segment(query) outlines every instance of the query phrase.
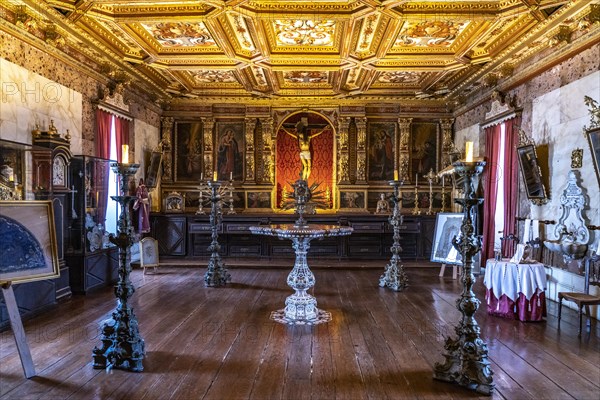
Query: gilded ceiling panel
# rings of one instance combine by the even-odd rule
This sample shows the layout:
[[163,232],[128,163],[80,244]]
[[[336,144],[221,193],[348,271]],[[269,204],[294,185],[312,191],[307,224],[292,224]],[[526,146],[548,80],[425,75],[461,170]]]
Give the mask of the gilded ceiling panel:
[[416,99],[451,99],[462,91],[480,84],[485,76],[493,74],[506,79],[524,63],[543,63],[543,58],[553,53],[547,49],[581,41],[584,49],[592,41],[586,36],[600,35],[596,0],[454,0],[384,1],[362,0],[217,0],[131,0],[5,0],[0,7],[0,29],[12,33],[19,30],[27,42],[35,35],[42,45],[97,71],[101,69],[107,77],[127,75],[129,81],[160,97],[211,98],[244,95],[276,96],[282,102],[288,94],[295,99],[335,96],[353,101],[402,98],[412,95]]
[[327,83],[329,75],[328,71],[287,71],[283,73],[283,79],[286,84],[306,84],[323,83]]
[[378,77],[377,81],[381,83],[402,84],[416,84],[421,80],[424,73],[423,72],[405,71],[384,71]]
[[200,70],[198,71],[192,71],[191,74],[193,81],[197,84],[224,83],[238,83],[236,78],[231,70]]
[[394,47],[425,47],[429,48],[442,47],[450,47],[464,29],[469,25],[470,21],[434,20],[428,21],[409,21],[404,24],[401,31],[394,44]]
[[333,46],[334,42],[333,40],[336,27],[336,22],[329,20],[324,20],[298,19],[294,20],[290,19],[284,20],[277,19],[272,22],[272,26],[275,33],[276,41],[277,46],[318,46],[322,47]]
[[215,41],[203,22],[161,22],[157,23],[143,23],[141,24],[161,46],[166,47],[217,47]]

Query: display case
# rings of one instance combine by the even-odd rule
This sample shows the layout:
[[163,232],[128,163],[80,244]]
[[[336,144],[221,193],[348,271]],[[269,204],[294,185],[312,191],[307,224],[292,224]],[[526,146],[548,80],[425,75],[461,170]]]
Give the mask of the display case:
[[117,216],[114,201],[109,198],[110,166],[114,161],[88,156],[73,156],[69,169],[73,195],[72,207],[69,223],[67,238],[67,262],[70,268],[70,276],[71,288],[74,293],[86,293],[90,290],[116,282],[118,261],[117,248],[108,239],[109,232],[105,229],[107,216]]
[[[25,200],[48,199],[47,194],[52,192],[52,187],[48,165],[43,161],[51,158],[51,150],[29,144],[0,140],[0,207],[2,207],[1,200]],[[57,300],[57,282],[61,278],[26,283],[14,284],[14,290],[16,299],[22,318],[27,318],[40,313],[56,304]],[[8,315],[3,299],[0,295],[0,330],[8,325]]]
[[52,188],[50,176],[51,173],[49,167],[43,160],[51,158],[51,150],[41,147],[23,143],[11,142],[13,141],[0,140],[0,200],[33,200],[39,197],[38,194],[43,191],[46,192]]

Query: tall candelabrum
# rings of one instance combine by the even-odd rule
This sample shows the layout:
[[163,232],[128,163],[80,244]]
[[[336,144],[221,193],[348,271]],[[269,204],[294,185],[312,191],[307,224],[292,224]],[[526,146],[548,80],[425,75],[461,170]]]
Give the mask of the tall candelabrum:
[[419,206],[418,187],[418,174],[416,174],[415,179],[414,198],[414,207],[412,211],[413,216],[414,215],[420,215],[421,213]]
[[454,199],[457,203],[463,205],[463,218],[460,235],[453,240],[453,246],[462,254],[463,266],[461,279],[463,288],[462,294],[457,301],[457,307],[462,315],[460,322],[455,328],[456,338],[447,337],[445,344],[444,362],[434,364],[434,378],[439,380],[456,383],[486,395],[491,395],[495,386],[493,382],[493,373],[490,367],[487,345],[480,337],[480,328],[475,320],[474,315],[480,304],[472,289],[475,281],[473,270],[473,258],[481,248],[479,240],[475,234],[472,216],[475,208],[483,202],[483,198],[477,198],[476,190],[478,185],[479,177],[485,165],[483,161],[468,162],[460,161],[454,163],[455,171],[459,176],[464,177],[464,199]]
[[[208,203],[212,205],[212,190],[207,183],[201,178],[199,186],[199,201],[198,208],[195,214],[198,215],[203,215],[207,213],[204,210],[204,205]],[[234,207],[233,200],[233,184],[231,179],[227,184],[223,184],[219,189],[219,194],[221,197],[221,209],[224,202],[228,203],[228,209],[227,215],[236,214]]]
[[395,291],[402,291],[408,284],[408,278],[401,263],[400,252],[402,252],[402,248],[400,245],[400,227],[404,221],[401,213],[402,209],[402,196],[401,187],[404,181],[394,180],[389,182],[393,189],[393,193],[391,199],[394,205],[392,214],[389,219],[389,221],[393,228],[393,244],[391,248],[392,256],[389,263],[386,265],[385,270],[379,281],[379,286],[388,288]]
[[432,215],[434,214],[433,209],[433,182],[436,180],[437,176],[433,171],[433,169],[431,169],[424,177],[428,180],[429,186],[429,206],[427,212],[426,210],[426,215]]
[[131,265],[127,262],[130,258],[130,248],[134,241],[134,231],[131,221],[129,210],[129,205],[136,197],[127,195],[130,179],[139,168],[139,164],[112,163],[111,168],[118,175],[120,184],[120,191],[118,196],[110,196],[113,200],[119,203],[121,210],[117,224],[117,235],[110,234],[109,240],[119,248],[118,282],[115,287],[115,294],[117,298],[117,308],[112,314],[112,318],[104,322],[101,335],[101,347],[93,348],[93,368],[114,368],[138,372],[143,370],[142,361],[145,355],[144,341],[140,336],[137,319],[128,302],[135,290],[130,280]]
[[[224,285],[231,280],[231,276],[227,270],[223,261],[220,256],[219,251],[221,247],[218,241],[218,231],[222,222],[223,208],[223,204],[226,198],[232,199],[232,182],[224,183],[215,180],[206,182],[207,196],[211,203],[210,221],[212,241],[208,249],[211,253],[210,259],[207,268],[204,278],[205,286],[212,287],[218,287]],[[201,182],[201,188],[204,186]],[[199,207],[203,206],[201,202]]]

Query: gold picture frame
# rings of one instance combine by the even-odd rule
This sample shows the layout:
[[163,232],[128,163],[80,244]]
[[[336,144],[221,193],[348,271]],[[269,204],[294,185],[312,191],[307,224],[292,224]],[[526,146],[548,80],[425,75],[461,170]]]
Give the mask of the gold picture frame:
[[4,250],[0,260],[0,283],[8,282],[21,283],[56,278],[60,275],[54,217],[52,201],[0,201],[0,241]]

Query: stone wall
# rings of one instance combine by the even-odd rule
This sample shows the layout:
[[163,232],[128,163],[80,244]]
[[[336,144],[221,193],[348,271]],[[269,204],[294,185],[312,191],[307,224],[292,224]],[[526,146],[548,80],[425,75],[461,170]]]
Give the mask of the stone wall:
[[[6,86],[15,83],[8,73],[7,68],[21,78],[27,76],[27,80],[16,82],[18,88],[25,87],[26,95],[3,96],[1,108],[6,108],[12,102],[11,109],[20,108],[19,117],[15,119],[15,114],[10,115],[3,113],[0,118],[0,137],[24,143],[31,143],[30,133],[37,121],[45,129],[50,117],[54,117],[56,126],[61,134],[68,128],[73,138],[73,154],[94,155],[95,113],[92,101],[97,100],[99,91],[103,84],[88,75],[47,53],[4,32],[0,32],[0,57],[3,61],[2,79],[3,93]],[[48,112],[55,112],[53,98],[49,98],[42,90],[39,103],[29,91],[34,91],[37,83],[41,90],[54,82],[67,90],[70,99],[75,97],[78,106],[79,124],[72,124]],[[144,124],[156,128],[144,130],[145,134],[158,136],[161,109],[130,88],[125,88],[124,98],[130,99],[130,112],[135,120],[141,120]],[[133,132],[129,142],[134,143]],[[28,113],[31,118],[25,118]],[[13,126],[18,126],[16,132]],[[25,102],[20,100],[26,98]]]
[[[589,49],[549,69],[525,83],[506,93],[515,97],[517,107],[523,107],[522,127],[528,135],[534,139],[538,148],[538,156],[548,158],[540,160],[547,185],[546,189],[550,198],[547,204],[540,206],[533,205],[527,200],[521,176],[519,175],[520,195],[517,215],[539,219],[558,220],[561,214],[560,196],[567,182],[567,174],[571,169],[571,152],[576,149],[584,149],[583,168],[577,170],[580,184],[587,194],[587,205],[584,215],[588,224],[600,225],[600,188],[592,163],[590,148],[583,132],[583,127],[589,124],[590,118],[587,107],[584,103],[584,96],[589,96],[600,101],[600,44]],[[485,119],[485,112],[489,111],[491,102],[487,102],[456,117],[455,128],[455,141],[460,148],[464,148],[463,141],[470,140],[480,144],[479,155],[483,157],[485,141],[478,125]],[[583,283],[583,277],[579,275],[577,262],[565,266],[559,257],[550,257],[551,265],[548,270],[550,279],[546,298],[556,300],[558,291],[581,290]],[[594,250],[599,244],[600,234],[591,232]],[[553,226],[549,226],[545,238],[554,239]],[[593,312],[598,319],[598,310]]]

